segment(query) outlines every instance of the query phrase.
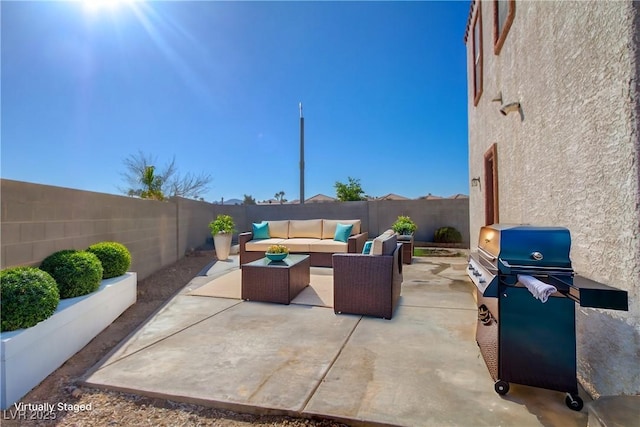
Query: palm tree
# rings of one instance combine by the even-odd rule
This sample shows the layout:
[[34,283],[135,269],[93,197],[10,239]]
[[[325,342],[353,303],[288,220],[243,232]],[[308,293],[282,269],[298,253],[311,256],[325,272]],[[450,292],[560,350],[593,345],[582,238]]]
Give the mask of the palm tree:
[[162,178],[155,175],[155,166],[146,166],[140,180],[140,182],[144,187],[140,195],[141,198],[145,198],[159,200],[164,200],[164,195],[162,191]]
[[282,204],[287,201],[284,197],[285,193],[284,191],[280,191],[274,195],[274,198],[281,204]]

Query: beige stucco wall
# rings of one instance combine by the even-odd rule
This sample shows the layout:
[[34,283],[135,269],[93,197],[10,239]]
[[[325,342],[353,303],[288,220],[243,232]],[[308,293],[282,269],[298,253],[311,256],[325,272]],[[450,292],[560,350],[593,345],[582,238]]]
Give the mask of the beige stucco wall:
[[[591,279],[629,291],[629,312],[577,308],[578,377],[592,396],[640,393],[640,223],[638,85],[639,4],[628,1],[559,2],[517,1],[514,21],[500,54],[493,54],[493,2],[475,3],[483,8],[484,92],[477,106],[473,106],[472,87],[469,83],[469,177],[483,176],[483,154],[493,143],[497,143],[500,222],[566,226],[572,236],[571,258],[576,272]],[[484,221],[484,188],[470,186],[470,235],[473,243]],[[500,115],[500,103],[490,101],[501,91],[504,103],[521,102],[522,114]],[[468,76],[472,76],[471,40],[467,44]]]

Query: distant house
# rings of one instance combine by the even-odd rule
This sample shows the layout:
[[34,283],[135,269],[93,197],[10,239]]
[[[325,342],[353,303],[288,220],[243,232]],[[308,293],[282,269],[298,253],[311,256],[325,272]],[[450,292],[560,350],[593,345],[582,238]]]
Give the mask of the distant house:
[[392,193],[390,193],[388,194],[377,198],[377,200],[410,200],[409,198],[399,195]]
[[420,199],[433,200],[438,199],[442,199],[443,197],[433,195],[430,193],[425,196],[421,196]]
[[629,312],[576,307],[578,374],[580,382],[594,398],[603,395],[640,394],[639,354],[640,350],[640,104],[640,2],[626,1],[588,3],[523,1],[472,1],[465,37],[467,58],[470,195],[470,241],[476,240],[481,226],[494,223],[522,223],[568,227],[572,236],[571,257],[573,268],[581,276],[628,291]]
[[318,194],[316,195],[311,197],[305,200],[305,203],[314,203],[331,202],[335,202],[336,200],[335,198],[322,194]]

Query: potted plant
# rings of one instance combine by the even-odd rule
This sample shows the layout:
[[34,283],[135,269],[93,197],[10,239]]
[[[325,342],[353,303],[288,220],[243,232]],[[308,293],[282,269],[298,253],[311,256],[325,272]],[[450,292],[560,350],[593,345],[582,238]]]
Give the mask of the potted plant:
[[395,232],[400,235],[410,235],[414,234],[417,229],[417,226],[414,221],[411,220],[409,216],[398,216],[397,220],[394,223],[391,228]]
[[232,236],[235,231],[235,224],[232,217],[230,215],[220,214],[208,225],[212,234],[217,258],[222,261],[227,260],[229,256],[231,245]]
[[277,244],[276,245],[272,245],[267,248],[265,255],[269,260],[274,261],[281,261],[288,256],[289,250],[286,246]]

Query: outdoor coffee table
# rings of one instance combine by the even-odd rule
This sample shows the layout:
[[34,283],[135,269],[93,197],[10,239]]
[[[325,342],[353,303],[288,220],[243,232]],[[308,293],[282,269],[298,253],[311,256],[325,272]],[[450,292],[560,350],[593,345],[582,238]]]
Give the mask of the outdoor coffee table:
[[282,261],[274,261],[264,258],[242,265],[242,277],[241,281],[242,291],[242,299],[247,300],[288,304],[310,283],[310,262],[309,255],[290,255]]

